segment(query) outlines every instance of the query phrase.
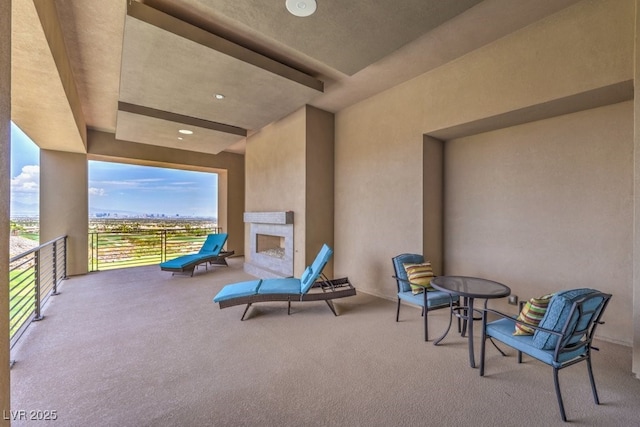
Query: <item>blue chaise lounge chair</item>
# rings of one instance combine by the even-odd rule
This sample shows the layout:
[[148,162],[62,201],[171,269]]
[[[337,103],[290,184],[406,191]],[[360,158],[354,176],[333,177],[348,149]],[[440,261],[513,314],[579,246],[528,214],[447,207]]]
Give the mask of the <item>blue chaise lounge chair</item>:
[[220,265],[227,265],[226,258],[234,253],[234,251],[221,251],[228,237],[227,233],[221,233],[217,234],[209,234],[198,253],[185,255],[180,256],[171,260],[166,261],[160,264],[161,270],[182,273],[188,273],[192,276],[197,265],[205,263]]
[[306,268],[301,278],[283,278],[259,279],[227,285],[214,297],[213,301],[219,304],[220,309],[232,306],[247,304],[241,319],[244,320],[246,313],[253,303],[272,301],[288,301],[288,314],[290,314],[291,301],[315,301],[324,300],[335,316],[338,316],[331,300],[356,295],[356,290],[347,278],[329,280],[321,272],[334,252],[330,247],[324,244],[313,263]]

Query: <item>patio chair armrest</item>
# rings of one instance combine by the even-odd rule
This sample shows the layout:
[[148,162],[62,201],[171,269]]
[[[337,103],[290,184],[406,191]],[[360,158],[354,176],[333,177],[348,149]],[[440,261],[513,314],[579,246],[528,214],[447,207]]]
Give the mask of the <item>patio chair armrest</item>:
[[517,322],[516,318],[517,316],[512,315],[508,314],[492,309],[490,309],[485,307],[482,307],[478,308],[474,308],[477,310],[482,312],[483,324],[487,323],[486,318],[487,320],[487,313],[490,313],[500,318],[505,318],[515,321],[513,322]]
[[482,308],[480,309],[483,313],[483,329],[485,328],[487,323],[486,318],[487,318],[486,313],[491,313],[500,317],[505,318],[511,319],[515,323],[537,331],[547,332],[548,333],[561,337],[564,335],[560,332],[559,332],[544,328],[521,321],[517,320],[517,316],[509,315],[492,309],[486,308]]

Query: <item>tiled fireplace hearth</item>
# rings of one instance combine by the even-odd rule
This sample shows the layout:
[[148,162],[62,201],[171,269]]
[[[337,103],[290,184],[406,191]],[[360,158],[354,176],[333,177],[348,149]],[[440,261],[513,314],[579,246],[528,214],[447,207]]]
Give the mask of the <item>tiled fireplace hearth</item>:
[[293,235],[293,211],[285,212],[244,212],[244,222],[250,224],[250,236],[249,253],[244,264],[244,271],[260,278],[270,278],[289,277],[293,276],[293,256],[294,252]]

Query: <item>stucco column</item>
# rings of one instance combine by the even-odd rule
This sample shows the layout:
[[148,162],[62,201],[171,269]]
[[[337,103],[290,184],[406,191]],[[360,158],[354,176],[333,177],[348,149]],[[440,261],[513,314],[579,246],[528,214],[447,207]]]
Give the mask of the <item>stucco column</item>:
[[425,259],[430,259],[435,275],[445,274],[445,269],[443,257],[444,246],[443,242],[444,236],[444,150],[445,142],[424,134],[423,141],[423,252]]
[[83,154],[46,150],[40,150],[40,244],[44,243],[61,236],[67,235],[67,275],[73,275],[84,274],[88,272],[88,169],[87,156]]
[[633,338],[632,361],[632,371],[638,379],[640,376],[640,90],[639,86],[640,78],[640,43],[638,39],[640,36],[640,0],[636,0],[636,15],[634,57],[635,64],[634,71],[634,181],[634,197],[633,242]]
[[244,224],[243,220],[244,204],[244,166],[240,163],[226,170],[222,170],[218,172],[218,224],[224,232],[228,233],[228,239],[226,249],[234,251],[236,256],[244,255]]
[[10,422],[2,415],[10,413],[10,374],[9,361],[10,357],[9,322],[9,286],[8,282],[9,254],[10,174],[10,131],[11,109],[11,0],[0,2],[0,412],[0,426],[9,426]]

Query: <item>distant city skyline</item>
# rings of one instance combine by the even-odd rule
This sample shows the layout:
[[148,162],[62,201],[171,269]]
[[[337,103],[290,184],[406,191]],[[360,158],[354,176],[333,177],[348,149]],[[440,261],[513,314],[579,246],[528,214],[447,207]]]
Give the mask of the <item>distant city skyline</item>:
[[[217,174],[173,169],[94,161],[88,161],[89,214],[93,217],[96,213],[109,214],[113,217],[161,215],[168,217],[196,217],[217,218]],[[37,216],[39,212],[39,181],[40,177],[39,156],[39,149],[31,139],[17,126],[12,121],[11,126],[11,217]]]

